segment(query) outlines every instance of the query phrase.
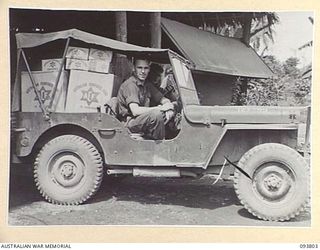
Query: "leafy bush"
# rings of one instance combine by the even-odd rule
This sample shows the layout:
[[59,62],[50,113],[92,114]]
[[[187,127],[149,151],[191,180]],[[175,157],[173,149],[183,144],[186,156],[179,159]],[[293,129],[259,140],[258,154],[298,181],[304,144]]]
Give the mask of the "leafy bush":
[[270,106],[308,106],[311,102],[311,79],[309,78],[304,79],[302,76],[303,72],[298,67],[299,60],[294,57],[288,58],[284,63],[280,63],[274,56],[268,56],[264,58],[266,64],[271,68],[274,73],[274,77],[269,79],[247,79],[239,78],[234,86],[232,102],[233,105],[247,105]]

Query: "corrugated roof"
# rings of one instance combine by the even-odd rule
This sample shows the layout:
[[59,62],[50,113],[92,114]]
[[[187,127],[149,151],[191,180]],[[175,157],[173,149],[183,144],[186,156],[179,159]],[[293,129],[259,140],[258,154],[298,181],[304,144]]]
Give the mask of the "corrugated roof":
[[186,58],[195,64],[195,70],[211,72],[231,75],[258,78],[268,78],[274,74],[271,70],[262,60],[251,47],[248,47],[238,39],[225,37],[209,32],[200,30],[194,27],[164,18],[162,18],[162,28]]

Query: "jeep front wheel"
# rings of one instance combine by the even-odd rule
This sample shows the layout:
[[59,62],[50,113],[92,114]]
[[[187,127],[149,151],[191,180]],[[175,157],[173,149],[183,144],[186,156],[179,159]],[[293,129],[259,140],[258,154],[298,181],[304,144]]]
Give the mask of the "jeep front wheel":
[[36,158],[34,166],[34,176],[36,185],[43,197],[50,202],[57,204],[70,205],[75,205],[83,203],[93,195],[98,189],[101,183],[103,175],[103,165],[101,156],[93,144],[87,140],[79,136],[71,135],[64,135],[53,139],[46,144],[41,150]]
[[273,221],[284,221],[293,218],[306,208],[309,198],[309,169],[305,160],[298,152],[287,146],[274,143],[267,143],[256,146],[243,155],[239,162],[238,166],[247,172],[252,179],[251,180],[237,170],[235,171],[234,180],[235,191],[240,201],[249,212],[261,219]]

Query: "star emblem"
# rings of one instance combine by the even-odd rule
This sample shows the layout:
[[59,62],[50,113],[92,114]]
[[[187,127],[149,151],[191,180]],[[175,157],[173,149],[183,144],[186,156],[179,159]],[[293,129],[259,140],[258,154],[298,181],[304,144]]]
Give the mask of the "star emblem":
[[89,106],[93,103],[98,103],[98,101],[97,97],[99,94],[99,92],[97,92],[93,91],[92,87],[91,87],[87,90],[82,90],[82,96],[80,100],[82,101],[86,101],[88,106]]
[[[39,89],[39,93],[42,104],[43,103],[48,100],[50,100],[50,96],[51,90],[48,90],[43,87],[45,86],[43,86]],[[38,99],[37,95],[34,100],[38,100]]]
[[55,61],[51,61],[49,64],[50,67],[53,68],[56,66],[56,62]]

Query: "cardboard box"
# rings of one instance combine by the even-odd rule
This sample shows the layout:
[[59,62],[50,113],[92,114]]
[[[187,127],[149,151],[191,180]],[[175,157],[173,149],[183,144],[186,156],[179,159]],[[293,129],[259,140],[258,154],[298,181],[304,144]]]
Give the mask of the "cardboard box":
[[68,48],[66,57],[69,58],[76,59],[87,60],[89,55],[89,50],[88,48],[74,47],[71,46],[69,47]]
[[[21,92],[22,90],[21,99],[21,110],[24,112],[41,112],[40,104],[37,97],[35,92],[30,78],[28,72],[23,71],[21,74]],[[38,71],[33,71],[32,74],[37,86],[38,92],[39,90],[41,100],[44,104],[44,108],[49,106],[52,95],[52,92],[58,73],[57,71],[46,72]],[[64,111],[65,99],[66,94],[67,72],[62,71],[55,96],[52,106],[52,111],[59,112]]]
[[42,60],[42,71],[58,71],[60,67],[62,60],[61,58],[57,59],[48,59]]
[[111,72],[109,70],[110,66],[110,62],[99,60],[94,59],[90,59],[89,62],[89,71],[97,72],[102,73],[107,73]]
[[105,74],[75,70],[71,70],[70,74],[67,98],[66,108],[66,112],[97,112],[97,107],[103,107],[106,102],[111,99],[113,89],[114,79],[114,74]]
[[109,62],[111,62],[113,54],[112,51],[100,50],[92,48],[90,48],[89,55],[89,59],[101,60]]
[[89,62],[90,61],[77,59],[67,58],[66,63],[66,69],[73,70],[81,70],[88,71],[89,69]]

